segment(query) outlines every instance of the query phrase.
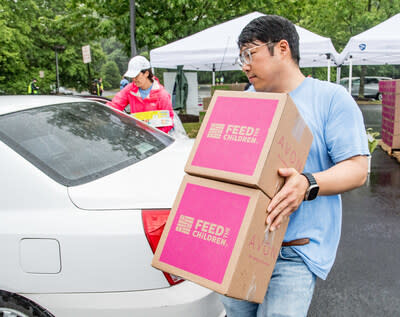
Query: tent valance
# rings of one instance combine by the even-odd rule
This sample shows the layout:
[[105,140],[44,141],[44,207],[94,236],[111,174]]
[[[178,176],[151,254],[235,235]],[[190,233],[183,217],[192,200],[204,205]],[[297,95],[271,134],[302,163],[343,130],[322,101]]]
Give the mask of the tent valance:
[[400,14],[398,14],[385,21],[355,36],[351,37],[349,41],[342,52],[339,57],[338,64],[343,65],[369,65],[400,64]]
[[[249,14],[209,28],[180,40],[174,42],[150,51],[150,59],[152,67],[161,68],[171,68],[176,69],[178,65],[184,65],[185,70],[213,71],[234,70],[239,70],[240,68],[236,63],[236,59],[239,53],[237,42],[238,37],[243,28],[252,20],[265,14],[254,12]],[[316,34],[296,25],[300,40],[300,67],[326,67],[332,62],[336,62],[338,55],[330,39]]]

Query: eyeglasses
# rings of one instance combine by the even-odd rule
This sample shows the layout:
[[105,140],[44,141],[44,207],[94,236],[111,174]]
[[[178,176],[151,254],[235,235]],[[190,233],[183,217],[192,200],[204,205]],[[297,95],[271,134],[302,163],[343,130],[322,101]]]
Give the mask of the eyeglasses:
[[252,62],[252,55],[251,51],[256,48],[271,44],[276,43],[271,41],[260,45],[259,45],[243,50],[240,54],[236,61],[242,68],[245,65],[251,64]]

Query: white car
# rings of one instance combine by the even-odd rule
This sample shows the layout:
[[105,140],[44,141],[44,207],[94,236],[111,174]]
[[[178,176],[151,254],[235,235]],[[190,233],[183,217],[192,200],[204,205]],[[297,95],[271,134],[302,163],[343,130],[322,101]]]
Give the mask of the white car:
[[58,93],[56,87],[51,87],[52,89],[51,94],[68,95],[73,95],[74,93],[74,91],[66,88],[62,86],[61,85],[58,89]]
[[162,272],[151,266],[152,257],[184,173],[183,168],[193,142],[190,138],[176,140],[166,134],[132,118],[128,115],[96,102],[76,97],[46,96],[0,96],[0,107],[0,315],[9,317],[46,316],[68,317],[91,316],[170,316],[201,317],[224,316],[225,312],[217,294],[205,288]]
[[[392,80],[388,77],[384,77],[364,76],[364,97],[373,98],[377,100],[382,101],[382,95],[379,91],[379,81],[384,80]],[[352,90],[351,94],[353,97],[358,98],[360,86],[360,77],[352,77]],[[340,80],[340,85],[341,85],[348,90],[349,82],[349,78],[345,77]]]

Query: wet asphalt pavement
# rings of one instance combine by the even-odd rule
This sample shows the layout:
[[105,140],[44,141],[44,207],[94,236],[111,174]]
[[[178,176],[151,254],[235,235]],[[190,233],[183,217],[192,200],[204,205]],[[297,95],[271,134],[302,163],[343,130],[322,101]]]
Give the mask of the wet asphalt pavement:
[[[342,195],[343,207],[343,214],[342,235],[335,263],[326,281],[318,280],[316,286],[308,316],[329,317],[352,316],[400,316],[400,164],[378,147],[373,154],[372,159],[371,172],[366,184],[362,187]],[[361,106],[363,113],[366,127],[372,127],[379,131],[381,119],[381,105]]]

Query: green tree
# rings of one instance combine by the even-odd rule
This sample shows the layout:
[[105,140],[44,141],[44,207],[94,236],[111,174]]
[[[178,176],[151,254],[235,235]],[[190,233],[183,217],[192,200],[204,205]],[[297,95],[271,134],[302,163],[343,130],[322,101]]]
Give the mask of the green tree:
[[[158,47],[192,34],[214,25],[254,11],[270,10],[281,7],[281,1],[275,0],[270,0],[266,1],[260,0],[247,1],[235,0],[170,0],[166,1],[146,0],[136,0],[136,40],[139,51],[148,50]],[[129,1],[109,0],[87,0],[88,5],[97,11],[99,15],[103,18],[102,23],[100,28],[104,35],[109,37],[113,34],[124,46],[124,51],[130,56],[130,28]],[[290,3],[285,7],[290,7],[294,13],[302,1],[289,1]]]
[[[130,54],[129,1],[109,0],[38,0],[10,1],[0,0],[0,90],[10,93],[25,93],[29,82],[34,77],[38,77],[40,70],[44,71],[45,78],[38,78],[42,93],[48,91],[56,81],[55,58],[54,45],[65,45],[65,51],[59,54],[59,76],[61,85],[83,89],[87,88],[88,78],[87,65],[83,64],[81,47],[90,44],[92,56],[90,65],[92,77],[102,77],[102,65],[109,61],[113,61],[117,64],[120,75],[125,72]],[[182,38],[212,26],[254,11],[269,14],[278,14],[284,16],[297,24],[323,36],[330,37],[339,52],[343,49],[350,37],[370,28],[392,16],[400,11],[400,1],[388,0],[360,0],[356,1],[344,0],[255,0],[251,1],[231,0],[136,0],[136,39],[140,54],[148,54],[149,50]],[[363,68],[366,74],[400,76],[400,68],[393,66],[369,66]],[[307,74],[311,73],[316,77],[326,80],[326,68],[304,69]],[[225,82],[234,82],[238,79],[243,78],[242,74],[232,72],[224,72]],[[362,67],[354,67],[354,76],[362,74]],[[201,74],[199,78],[206,78],[209,74]]]
[[104,87],[107,89],[118,88],[121,79],[117,64],[113,61],[108,61],[103,65],[102,69],[102,73],[104,76]]
[[123,45],[114,37],[110,37],[112,38],[101,39],[101,43],[103,50],[107,56],[107,60],[110,61],[110,60],[114,61],[117,65],[119,70],[120,75],[124,74],[126,71],[128,64],[129,60],[129,56],[123,51]]
[[33,50],[35,46],[30,35],[35,24],[35,18],[38,13],[38,8],[35,2],[31,0],[26,0],[26,5],[30,7],[30,10],[25,10],[19,3],[12,1],[2,1],[0,4],[0,90],[13,93],[23,92],[27,92],[27,87],[32,78],[38,76],[37,67],[34,72],[28,65],[33,64],[32,57],[29,53]]
[[[100,72],[101,64],[105,61],[105,57],[100,46],[94,42],[100,38],[100,33],[96,32],[100,22],[98,15],[82,2],[76,3],[72,0],[26,0],[22,1],[0,1],[0,89],[8,93],[26,93],[28,85],[32,78],[37,77],[40,88],[40,93],[49,93],[50,85],[54,85],[56,81],[55,55],[54,46],[59,45],[65,46],[65,51],[59,54],[59,76],[61,85],[79,88],[87,87],[87,66],[83,64],[82,59],[81,46],[88,44],[92,45],[92,66],[94,70]],[[39,78],[39,71],[44,71],[45,77]]]
[[[298,24],[314,32],[323,36],[330,37],[337,51],[341,53],[350,38],[384,21],[394,15],[400,12],[400,2],[389,0],[360,0],[356,1],[342,0],[311,0],[306,2],[300,19]],[[363,74],[361,66],[353,66],[353,76],[368,75],[387,75],[391,73],[395,74],[396,68],[393,66],[368,66],[363,67]],[[348,74],[348,67],[342,67],[342,74]],[[316,69],[319,74],[323,74],[323,69]],[[321,78],[326,79],[326,71]]]

